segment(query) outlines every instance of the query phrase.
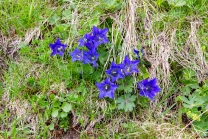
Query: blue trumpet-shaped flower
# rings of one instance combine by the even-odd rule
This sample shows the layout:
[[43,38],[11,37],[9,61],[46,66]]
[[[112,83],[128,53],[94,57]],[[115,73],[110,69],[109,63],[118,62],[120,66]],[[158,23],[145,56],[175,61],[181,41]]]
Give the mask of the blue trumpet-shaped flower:
[[138,87],[138,88],[140,91],[140,95],[143,96],[144,96],[151,99],[153,101],[156,94],[160,92],[161,90],[157,84],[157,80],[158,79],[154,78],[150,80],[145,79],[140,82],[137,83]]
[[49,44],[50,47],[52,51],[51,56],[53,56],[57,54],[61,57],[62,57],[67,46],[67,45],[61,43],[60,38],[58,38],[54,44]]
[[88,48],[88,51],[80,50],[77,48],[72,52],[70,54],[71,57],[73,62],[76,61],[80,61],[84,63],[85,64],[91,64],[94,66],[92,67],[97,67],[99,65],[96,63],[99,57],[99,54],[97,52],[97,48],[100,44],[107,43],[108,41],[108,39],[106,35],[108,31],[108,29],[107,28],[103,29],[100,29],[94,26],[92,29],[92,32],[90,33],[85,34],[82,38],[78,40],[79,44],[80,47],[84,46]]
[[133,73],[138,73],[137,65],[139,62],[139,60],[137,60],[131,61],[128,56],[125,56],[125,58],[122,64],[125,66],[123,67],[122,71],[125,76],[128,76],[132,74]]
[[97,50],[98,45],[95,45],[97,44],[93,41],[89,41],[85,43],[85,45],[88,49],[89,50],[95,50],[93,49]]
[[94,37],[94,41],[95,41],[97,46],[102,44],[107,43],[109,42],[106,33],[107,35],[108,29],[106,28],[102,29],[96,28],[98,27],[93,26],[92,30],[92,34]]
[[119,87],[118,86],[111,82],[109,77],[108,79],[107,77],[107,79],[100,83],[96,83],[96,85],[99,91],[100,91],[99,98],[108,97],[113,99],[114,98],[114,94],[115,90]]
[[78,61],[83,62],[84,60],[84,55],[85,51],[81,50],[80,51],[77,47],[75,50],[70,53],[70,55],[72,58],[72,60],[73,62]]
[[84,61],[85,65],[86,63],[94,65],[93,66],[93,67],[97,67],[98,66],[97,63],[96,63],[99,57],[99,55],[96,50],[97,49],[94,49],[84,52]]
[[94,41],[94,37],[90,34],[85,34],[83,38],[82,36],[82,38],[78,40],[79,44],[79,46],[86,46],[87,43],[91,44],[95,43],[92,41]]
[[108,30],[107,28],[103,29],[100,29],[94,26],[93,25],[92,32],[90,33],[88,33],[83,36],[85,37],[82,37],[82,38],[78,40],[79,44],[79,46],[85,46],[90,50],[95,49],[100,45],[106,43],[108,43],[109,42],[106,34],[107,34]]
[[118,65],[113,62],[112,63],[109,70],[106,70],[106,74],[107,74],[111,77],[112,81],[113,82],[119,79],[120,78],[124,78],[124,76],[121,71],[121,70],[124,66],[125,65],[121,64]]
[[141,51],[134,49],[134,52],[137,56],[139,60],[140,58],[140,51],[142,54],[143,57],[144,55],[144,49],[141,49]]

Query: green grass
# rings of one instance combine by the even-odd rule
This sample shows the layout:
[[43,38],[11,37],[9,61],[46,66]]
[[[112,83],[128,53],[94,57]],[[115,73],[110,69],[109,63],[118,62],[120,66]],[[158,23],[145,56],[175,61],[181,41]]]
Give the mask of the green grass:
[[[2,19],[5,19],[0,21],[1,27],[1,31],[5,34],[9,35],[13,35],[17,34],[23,36],[24,36],[26,31],[30,28],[32,28],[41,23],[41,21],[45,20],[43,16],[41,15],[45,14],[47,2],[41,1],[35,1],[33,0],[27,1],[20,0],[16,2],[12,1],[2,1],[0,2],[1,4],[0,8],[4,10],[1,10]],[[49,10],[49,9],[50,8],[46,9]]]
[[[143,139],[170,138],[195,138],[200,135],[194,128],[184,130],[183,127],[188,124],[182,117],[183,109],[182,102],[178,101],[178,96],[183,94],[183,87],[187,85],[180,81],[185,80],[184,73],[188,68],[193,68],[198,76],[194,76],[198,82],[205,83],[207,78],[205,74],[207,70],[206,64],[200,64],[208,60],[208,44],[207,40],[208,18],[207,12],[208,4],[206,0],[187,0],[186,4],[182,6],[172,5],[166,1],[160,0],[137,2],[137,9],[132,8],[136,12],[135,16],[136,42],[136,46],[131,39],[127,41],[127,45],[131,43],[130,49],[144,47],[146,53],[140,71],[147,74],[134,78],[138,80],[143,76],[158,76],[162,90],[154,102],[150,103],[147,99],[141,98],[136,94],[138,102],[134,102],[136,106],[132,112],[126,112],[117,109],[117,105],[116,100],[106,99],[99,100],[97,90],[95,83],[103,80],[105,76],[104,72],[113,59],[120,63],[123,54],[128,52],[122,50],[125,37],[127,33],[127,27],[132,27],[132,23],[129,20],[127,25],[128,2],[119,0],[115,1],[101,1],[97,0],[91,1],[66,1],[62,0],[56,1],[31,0],[25,1],[23,0],[13,1],[0,1],[0,14],[3,18],[0,21],[1,38],[6,35],[11,42],[16,38],[22,38],[22,43],[16,44],[15,48],[18,48],[16,57],[13,59],[4,56],[8,54],[5,50],[11,47],[5,45],[5,49],[0,49],[0,57],[6,61],[7,69],[3,71],[0,84],[0,138],[37,138],[64,137],[75,136],[79,138],[139,138]],[[83,65],[77,62],[72,62],[68,53],[78,45],[77,40],[91,30],[92,25],[97,25],[102,28],[107,26],[109,29],[108,37],[111,43],[100,48],[103,58],[98,62],[104,66],[106,58],[108,60],[107,67],[100,67],[96,70],[89,65]],[[57,56],[51,57],[51,52],[49,44],[54,42],[57,38],[61,38],[62,42],[68,45],[66,52],[63,58]],[[27,33],[32,31],[38,27],[39,35],[33,35],[28,43],[23,41],[28,37]],[[190,36],[191,32],[195,32],[196,37]],[[122,91],[118,91],[117,97],[122,94]],[[202,59],[198,60],[200,57],[202,51]],[[67,105],[64,111],[63,105]],[[185,55],[186,50],[189,54]],[[112,53],[108,52],[112,49]]]

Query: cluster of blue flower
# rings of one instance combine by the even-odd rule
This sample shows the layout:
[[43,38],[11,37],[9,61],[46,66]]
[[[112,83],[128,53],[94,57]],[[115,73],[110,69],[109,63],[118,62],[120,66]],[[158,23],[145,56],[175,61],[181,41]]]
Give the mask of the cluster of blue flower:
[[85,34],[83,38],[79,39],[79,47],[83,47],[83,46],[87,47],[88,50],[80,50],[77,48],[72,52],[70,54],[71,57],[73,62],[75,61],[79,61],[84,63],[85,64],[92,64],[94,68],[98,66],[97,63],[96,63],[99,57],[99,54],[97,52],[97,47],[102,44],[107,43],[108,43],[108,39],[106,35],[108,31],[108,29],[107,28],[103,29],[99,29],[93,25],[92,32],[88,34],[89,33]]
[[[106,70],[106,74],[108,74],[111,78],[112,82],[111,83],[110,78],[108,78],[102,82],[101,83],[97,83],[96,85],[100,91],[99,98],[107,97],[112,98],[114,98],[114,92],[118,87],[116,84],[112,83],[120,78],[124,78],[125,76],[129,76],[133,74],[134,73],[138,73],[137,65],[139,62],[139,60],[137,60],[131,61],[128,56],[125,56],[124,60],[121,64],[117,64],[117,66],[113,61],[110,67],[110,69]],[[138,88],[140,91],[140,95],[143,96],[150,98],[152,100],[154,100],[154,97],[160,90],[159,86],[157,84],[157,80],[158,79],[154,78],[150,80],[145,79],[140,82],[137,83]]]
[[[107,43],[109,42],[107,36],[108,29],[107,28],[103,29],[100,29],[94,26],[92,29],[92,32],[85,34],[83,38],[79,39],[79,45],[75,50],[70,53],[73,62],[78,61],[79,61],[85,64],[92,64],[94,68],[98,66],[97,61],[99,57],[99,55],[97,51],[98,46],[102,44]],[[139,60],[132,60],[127,56],[125,56],[124,61],[120,64],[116,64],[112,62],[110,67],[106,72],[106,73],[109,77],[103,81],[99,83],[96,83],[96,85],[99,91],[100,91],[99,98],[107,97],[112,98],[114,98],[114,94],[115,90],[119,87],[114,82],[120,79],[124,78],[133,74],[134,73],[138,73],[138,70],[137,65],[139,64]],[[145,79],[140,82],[137,83],[138,87],[140,91],[140,95],[143,96],[150,98],[152,100],[154,100],[154,96],[161,90],[157,84],[157,79],[155,78],[149,80]],[[60,55],[62,57],[67,45],[61,43],[60,39],[56,39],[58,40],[53,44],[49,44],[52,50],[52,56],[56,54]],[[138,50],[134,50],[135,54],[139,57],[137,58],[140,59],[139,52]],[[88,49],[86,50],[80,50],[79,47],[85,47]],[[142,53],[143,55],[143,50]]]
[[110,69],[106,70],[106,74],[107,74],[111,77],[112,81],[111,83],[110,78],[108,78],[102,82],[101,83],[97,83],[96,85],[100,91],[99,99],[100,98],[106,97],[113,98],[114,98],[114,92],[117,88],[118,86],[113,83],[115,81],[119,79],[120,78],[125,78],[123,77],[128,76],[134,73],[138,73],[137,65],[139,62],[139,60],[131,61],[128,56],[125,56],[124,61],[120,64],[115,64],[113,61],[111,64]]

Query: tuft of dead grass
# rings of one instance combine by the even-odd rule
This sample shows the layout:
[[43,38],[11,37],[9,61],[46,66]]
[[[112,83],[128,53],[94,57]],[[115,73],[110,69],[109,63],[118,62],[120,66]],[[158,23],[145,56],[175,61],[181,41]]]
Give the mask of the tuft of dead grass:
[[[2,97],[3,103],[4,101],[2,113],[7,109],[9,111],[10,115],[10,117],[6,117],[4,118],[9,118],[8,123],[5,123],[1,125],[0,129],[1,131],[5,131],[10,132],[11,129],[7,127],[8,125],[6,124],[12,124],[14,120],[18,121],[17,124],[18,127],[25,127],[25,126],[29,127],[30,133],[34,135],[38,134],[37,133],[38,126],[39,120],[37,115],[33,113],[32,112],[32,108],[28,101],[26,100],[14,99],[10,99],[10,92],[7,91],[6,93],[5,91]],[[6,122],[6,119],[5,120]]]
[[208,78],[207,73],[208,75],[208,64],[203,53],[200,41],[199,41],[197,33],[199,28],[203,23],[199,20],[191,19],[189,23],[190,23],[190,28],[189,35],[183,48],[178,47],[176,42],[177,42],[175,35],[176,30],[173,31],[172,36],[171,45],[172,43],[172,49],[171,57],[181,65],[185,68],[189,68],[193,70],[197,73],[197,77],[199,82],[203,81]]
[[7,70],[7,61],[10,59],[14,59],[17,55],[18,48],[17,46],[21,43],[22,39],[17,37],[10,38],[9,36],[5,36],[1,31],[0,33],[0,80],[4,80],[2,79],[3,77],[3,70]]
[[106,134],[110,134],[113,138],[115,135],[119,135],[120,138],[145,138],[164,139],[191,139],[199,137],[193,132],[188,132],[184,130],[180,127],[179,126],[164,122],[160,123],[153,121],[147,119],[143,121],[135,119],[130,120],[125,118],[126,117],[121,115],[111,119],[111,120],[105,127],[105,129],[98,129],[94,130],[94,135]]
[[36,27],[27,31],[25,35],[24,42],[25,44],[29,44],[32,40],[34,37],[34,39],[38,39],[41,35],[40,26],[39,26],[37,27]]
[[[150,75],[151,78],[156,77],[161,81],[162,85],[161,84],[162,87],[167,89],[169,87],[170,79],[170,64],[168,60],[169,60],[171,51],[170,46],[170,40],[169,29],[167,25],[163,31],[156,31],[153,27],[153,25],[156,21],[161,20],[161,17],[158,17],[158,15],[154,13],[154,8],[152,11],[148,4],[150,3],[144,3],[142,4],[145,11],[146,11],[146,15],[144,21],[144,27],[145,33],[144,35],[148,38],[145,38],[151,42],[149,44],[145,46],[145,41],[144,43],[143,41],[143,45],[147,51],[146,50],[145,57],[151,64],[151,68],[149,69]],[[147,52],[149,48],[151,52]]]
[[137,1],[135,0],[128,0],[128,5],[126,9],[125,16],[125,20],[122,22],[124,23],[123,26],[125,32],[124,43],[123,41],[122,52],[123,56],[121,57],[123,57],[128,53],[132,53],[134,47],[135,49],[138,43],[138,35],[137,35],[135,26],[137,5],[138,5]]

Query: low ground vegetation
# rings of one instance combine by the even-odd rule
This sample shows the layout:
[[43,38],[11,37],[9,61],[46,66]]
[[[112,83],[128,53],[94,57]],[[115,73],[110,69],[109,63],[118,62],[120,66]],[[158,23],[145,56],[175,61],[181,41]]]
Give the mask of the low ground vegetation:
[[146,0],[142,1],[130,0],[52,0],[6,1],[0,1],[1,12],[0,32],[0,138],[73,138],[137,138],[141,139],[176,138],[192,139],[208,137],[208,37],[208,0]]

